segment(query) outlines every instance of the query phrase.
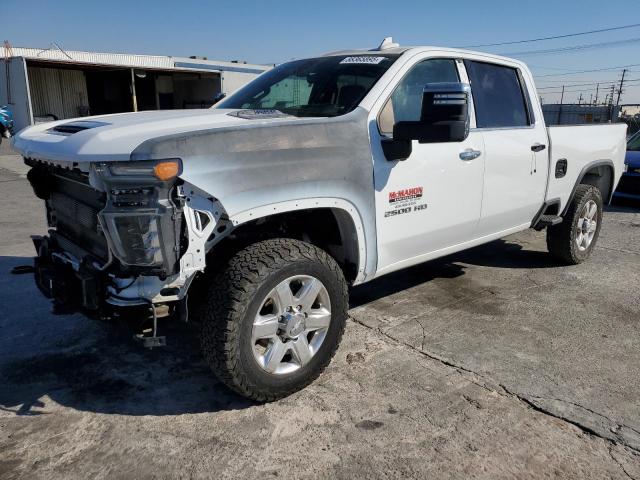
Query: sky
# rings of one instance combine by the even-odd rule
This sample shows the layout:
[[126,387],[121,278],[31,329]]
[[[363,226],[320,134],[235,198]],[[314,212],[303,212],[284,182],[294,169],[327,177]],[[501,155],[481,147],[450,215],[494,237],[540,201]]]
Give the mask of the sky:
[[[325,0],[309,2],[282,0],[261,1],[127,0],[94,1],[88,0],[0,0],[0,40],[8,40],[13,46],[47,48],[54,42],[69,50],[80,50],[181,56],[200,55],[219,60],[243,60],[253,63],[272,64],[346,48],[374,48],[386,35],[403,45],[466,46],[540,38],[640,23],[640,11],[637,0],[523,1],[505,0],[409,1],[378,1]],[[527,62],[536,77],[536,83],[545,103],[558,103],[562,85],[566,84],[565,103],[577,102],[580,95],[587,101],[595,94],[597,82],[601,82],[600,95],[622,76],[622,68],[595,72],[573,73],[583,71],[630,65],[626,78],[631,81],[623,91],[621,103],[640,103],[640,26],[621,30],[546,41],[475,48],[492,53],[509,54]],[[618,41],[628,42],[576,51],[531,54],[526,52],[605,43]]]

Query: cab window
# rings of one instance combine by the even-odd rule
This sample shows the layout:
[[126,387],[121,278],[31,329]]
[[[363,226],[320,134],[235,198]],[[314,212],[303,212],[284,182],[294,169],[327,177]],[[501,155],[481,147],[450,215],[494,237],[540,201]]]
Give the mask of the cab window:
[[505,66],[466,60],[465,66],[471,83],[476,119],[477,128],[497,128],[520,127],[531,125],[531,121],[528,114],[527,99],[523,90],[520,76],[517,69]]
[[381,111],[378,122],[380,132],[385,135],[392,135],[394,123],[401,121],[419,121],[421,116],[422,98],[425,85],[429,83],[452,82],[459,82],[459,78],[455,60],[451,59],[429,59],[416,64],[399,83]]

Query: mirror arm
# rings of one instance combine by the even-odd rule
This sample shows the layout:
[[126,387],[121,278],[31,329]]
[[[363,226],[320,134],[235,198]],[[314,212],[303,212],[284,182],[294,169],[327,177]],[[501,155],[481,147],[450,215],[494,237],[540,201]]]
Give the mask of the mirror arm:
[[412,144],[411,140],[395,140],[391,138],[382,138],[381,144],[383,152],[387,161],[404,161],[411,155],[412,149]]

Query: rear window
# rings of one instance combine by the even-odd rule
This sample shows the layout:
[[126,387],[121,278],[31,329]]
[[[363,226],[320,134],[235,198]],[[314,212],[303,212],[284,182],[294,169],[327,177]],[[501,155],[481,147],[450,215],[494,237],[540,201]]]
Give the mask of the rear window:
[[528,115],[526,99],[522,87],[517,69],[498,65],[466,60],[465,65],[471,85],[474,103],[477,128],[498,128],[527,126],[531,124]]

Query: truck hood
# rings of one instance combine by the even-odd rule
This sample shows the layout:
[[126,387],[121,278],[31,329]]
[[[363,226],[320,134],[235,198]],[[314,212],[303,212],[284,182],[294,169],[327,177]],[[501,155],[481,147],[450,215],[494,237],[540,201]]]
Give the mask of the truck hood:
[[224,109],[191,109],[183,110],[149,111],[78,118],[45,123],[23,129],[13,138],[13,147],[25,157],[54,162],[71,162],[79,164],[100,161],[126,161],[131,159],[131,153],[144,142],[156,138],[187,133],[193,134],[227,127],[242,128],[243,124],[248,127],[252,125],[297,120],[296,117],[271,112],[266,114],[250,115],[242,115],[244,111]]

